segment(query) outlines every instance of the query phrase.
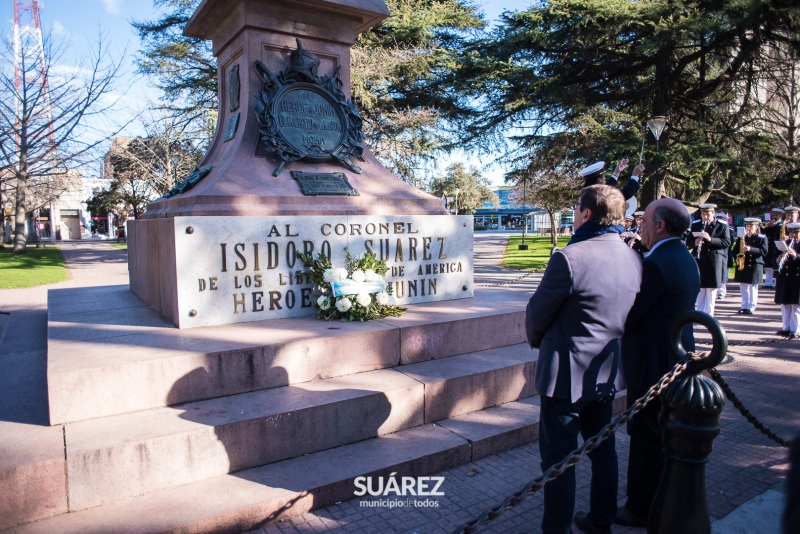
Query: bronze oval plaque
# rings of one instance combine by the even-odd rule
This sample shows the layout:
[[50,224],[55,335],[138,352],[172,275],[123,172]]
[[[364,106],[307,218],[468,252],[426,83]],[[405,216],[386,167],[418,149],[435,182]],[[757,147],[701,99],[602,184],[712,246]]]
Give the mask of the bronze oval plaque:
[[286,142],[305,155],[307,159],[314,161],[326,161],[331,159],[331,154],[339,149],[347,134],[347,120],[339,104],[326,92],[314,85],[307,83],[296,83],[286,86],[276,95],[273,106],[273,112],[279,132]]

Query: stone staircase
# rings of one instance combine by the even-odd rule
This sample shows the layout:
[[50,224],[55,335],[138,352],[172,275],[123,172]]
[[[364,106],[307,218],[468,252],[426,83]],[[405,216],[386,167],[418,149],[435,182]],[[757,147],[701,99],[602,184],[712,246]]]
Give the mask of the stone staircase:
[[[175,329],[122,286],[50,291],[49,309],[48,378],[51,424],[64,430],[62,454],[19,465],[0,465],[0,496],[24,490],[25,497],[0,505],[0,527],[16,532],[238,532],[354,497],[356,476],[425,476],[534,440],[537,436],[538,411],[534,379],[537,353],[524,344],[524,306],[533,287],[530,281],[507,287],[479,289],[473,299],[415,305],[402,317],[364,323],[329,323],[306,317],[187,330]],[[103,314],[95,313],[99,301],[106,307]]]

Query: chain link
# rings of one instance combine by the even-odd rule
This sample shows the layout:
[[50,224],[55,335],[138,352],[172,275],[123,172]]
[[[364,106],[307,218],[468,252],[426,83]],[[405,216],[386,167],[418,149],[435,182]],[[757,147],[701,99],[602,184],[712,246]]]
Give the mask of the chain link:
[[728,384],[724,381],[719,373],[715,368],[708,371],[713,380],[721,387],[726,396],[746,419],[758,430],[771,439],[784,447],[789,447],[789,442],[775,434],[752,414],[743,404],[734,393]]
[[543,270],[535,269],[525,272],[527,273],[523,275],[511,280],[499,283],[493,284],[477,284],[477,287],[499,287],[511,284],[517,282],[526,278],[536,273],[542,272]]
[[[765,339],[757,341],[728,341],[728,347],[733,346],[760,346],[789,341],[792,341],[788,339],[785,338],[781,339]],[[709,342],[699,342],[699,341],[695,343],[698,345],[710,346],[713,344]]]
[[[462,533],[469,534],[498,517],[507,510],[513,508],[527,497],[540,489],[548,482],[556,478],[569,468],[575,465],[587,454],[596,448],[622,425],[627,422],[681,375],[686,368],[686,360],[676,364],[674,368],[649,389],[646,394],[619,415],[594,436],[586,440],[582,446],[569,454],[559,463],[554,465],[519,491],[510,496],[497,506],[483,513],[472,521],[456,530],[454,534]],[[693,354],[689,352],[689,358],[694,358]],[[697,356],[704,357],[705,353]]]

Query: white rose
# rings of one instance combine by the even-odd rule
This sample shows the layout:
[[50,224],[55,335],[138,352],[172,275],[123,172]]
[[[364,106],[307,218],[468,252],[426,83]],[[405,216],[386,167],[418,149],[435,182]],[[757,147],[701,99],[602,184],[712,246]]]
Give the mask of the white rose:
[[358,304],[364,307],[368,307],[371,303],[372,299],[370,294],[368,293],[361,293],[357,295],[356,300]]
[[329,284],[337,280],[336,276],[337,276],[336,270],[331,268],[332,269],[326,269],[323,274],[323,281]]
[[335,269],[336,275],[336,281],[338,282],[346,280],[348,276],[348,273],[346,269],[342,268],[337,268],[339,269]]
[[378,293],[377,293],[375,298],[378,305],[387,305],[389,302],[389,296],[387,292],[383,291]]
[[365,272],[365,281],[370,282],[380,281],[383,278],[375,272],[375,271],[371,269],[367,269]]
[[350,310],[352,304],[348,298],[341,298],[336,301],[336,307],[340,312],[344,313]]
[[330,308],[330,304],[328,298],[324,296],[320,296],[317,300],[317,306],[318,306],[320,310],[326,311]]
[[360,283],[365,281],[366,277],[365,273],[361,270],[355,270],[351,275],[351,279],[356,282]]

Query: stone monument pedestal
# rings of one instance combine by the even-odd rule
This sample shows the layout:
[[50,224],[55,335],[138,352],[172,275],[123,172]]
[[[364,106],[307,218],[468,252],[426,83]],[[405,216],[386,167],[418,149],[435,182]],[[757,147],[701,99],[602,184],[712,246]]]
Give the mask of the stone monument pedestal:
[[394,177],[361,143],[361,119],[349,96],[350,49],[357,34],[389,15],[383,0],[311,0],[280,2],[273,0],[205,0],[186,26],[185,34],[211,40],[219,65],[220,124],[208,152],[198,169],[164,196],[150,204],[142,220],[128,222],[131,288],[141,299],[181,328],[313,314],[311,284],[296,277],[303,264],[296,261],[296,252],[326,253],[337,267],[344,267],[345,247],[353,256],[372,251],[391,267],[386,281],[393,287],[398,305],[472,296],[472,217],[449,217],[441,201]]

